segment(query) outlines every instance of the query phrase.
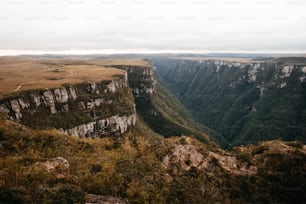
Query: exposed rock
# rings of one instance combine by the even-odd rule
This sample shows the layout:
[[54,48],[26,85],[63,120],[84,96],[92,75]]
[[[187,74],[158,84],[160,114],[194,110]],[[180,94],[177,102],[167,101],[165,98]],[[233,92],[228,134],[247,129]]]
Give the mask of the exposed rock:
[[69,91],[73,101],[76,100],[77,97],[75,89],[73,87],[69,87]]
[[50,160],[43,163],[42,163],[44,167],[45,167],[47,171],[52,171],[56,169],[57,167],[61,166],[65,168],[69,168],[69,162],[65,159],[62,157],[57,157],[55,158],[54,158]]
[[30,104],[25,102],[24,101],[23,99],[19,98],[18,101],[22,109],[24,109],[30,107]]
[[[225,153],[208,151],[208,153],[204,155],[198,151],[194,145],[189,144],[185,145],[176,145],[173,150],[171,155],[167,155],[163,158],[162,163],[165,168],[172,168],[172,173],[175,174],[180,173],[176,166],[178,165],[180,170],[186,171],[190,171],[191,167],[195,167],[201,170],[204,170],[208,172],[213,173],[216,165],[212,161],[215,159],[222,168],[227,171],[234,174],[241,175],[248,175],[257,173],[257,168],[254,166],[248,166],[246,162],[237,160],[236,156],[226,155],[223,154]],[[174,164],[174,166],[171,165]]]
[[179,145],[175,147],[173,152],[172,155],[171,161],[175,163],[179,163],[182,169],[186,171],[188,171],[192,166],[195,167],[199,167],[199,166],[203,160],[203,155],[198,152],[193,145]]
[[92,102],[87,102],[86,106],[88,110],[89,109],[92,109],[94,107],[94,103]]
[[44,92],[42,97],[45,105],[46,107],[50,107],[50,109],[51,113],[55,113],[57,112],[56,109],[55,104],[54,97],[51,91],[47,90],[49,91],[46,91]]
[[304,81],[306,77],[306,67],[301,67],[302,74],[303,75],[299,77],[300,82],[304,82]]
[[235,67],[240,67],[241,65],[242,64],[238,62],[234,62],[233,65]]
[[107,85],[108,90],[113,93],[116,91],[116,85],[114,81],[113,81]]
[[68,100],[68,93],[66,89],[66,88],[63,87],[61,88],[54,89],[54,94],[57,102],[60,103],[66,103]]
[[[39,92],[34,92],[29,94],[29,103],[26,98],[21,98],[9,100],[8,101],[10,105],[8,106],[3,102],[0,101],[0,105],[5,106],[13,111],[14,116],[17,120],[22,118],[22,110],[26,109],[30,112],[35,112],[37,108],[43,104],[45,107],[49,107],[52,114],[63,111],[69,111],[69,107],[65,104],[64,107],[58,110],[56,108],[57,103],[61,104],[63,103],[67,103],[70,101],[76,101],[77,97],[76,89],[72,86],[68,87],[63,87],[47,90],[40,94]],[[127,82],[122,79],[117,79],[110,82],[107,86],[106,90],[110,89],[114,93],[118,88],[127,87]],[[99,106],[102,104],[111,104],[113,100],[106,100],[103,98],[98,98],[93,100],[93,102],[87,102],[91,104],[87,104],[88,108],[93,108],[93,105]],[[95,92],[93,93],[99,94],[98,86],[97,83],[91,82],[88,86],[89,90]],[[78,106],[82,109],[85,109],[85,103],[81,101],[82,102],[78,102]],[[36,105],[33,107],[31,107],[31,104]]]
[[94,100],[94,102],[95,106],[99,106],[105,102],[105,99],[103,98],[98,98]]
[[41,105],[41,99],[39,95],[37,94],[31,94],[32,100],[33,102],[37,107]]
[[99,90],[96,90],[97,86],[95,82],[91,82],[88,84],[87,91],[87,92],[91,93],[95,93]]
[[[12,119],[19,119],[22,123],[31,125],[28,122],[21,119],[30,117],[41,112],[46,112],[46,108],[49,109],[51,114],[57,114],[54,118],[64,119],[69,115],[65,114],[61,115],[63,112],[76,111],[80,111],[84,110],[87,118],[90,111],[84,109],[92,109],[104,105],[108,105],[107,108],[113,111],[112,116],[102,119],[105,116],[99,115],[98,121],[88,121],[84,124],[77,123],[76,120],[68,121],[64,124],[69,124],[69,129],[64,131],[69,134],[82,137],[89,136],[121,135],[134,125],[136,121],[136,114],[126,115],[119,116],[120,112],[115,112],[116,110],[109,107],[117,97],[113,98],[111,94],[115,93],[119,89],[128,88],[128,74],[126,71],[124,77],[119,77],[110,81],[96,82],[89,82],[86,86],[77,84],[74,86],[62,87],[38,91],[34,90],[28,93],[25,93],[22,98],[17,99],[8,97],[0,101],[1,110],[3,111],[8,110],[7,115]],[[153,92],[153,88],[144,86],[145,87],[140,87],[143,94],[149,94]],[[144,69],[146,74],[152,78],[154,73],[147,67],[145,68],[140,68],[140,70]],[[132,113],[136,113],[135,106],[131,108]],[[55,126],[59,129],[65,129],[65,126],[61,127]],[[119,100],[121,100],[122,96],[118,96]],[[27,117],[23,117],[23,114],[27,114]],[[77,113],[78,117],[83,117],[78,114]],[[55,125],[54,123],[50,123],[50,125]],[[45,125],[41,125],[37,125],[40,127]],[[44,126],[49,127],[48,124]],[[74,123],[76,126],[72,127]],[[150,80],[147,77],[146,80]],[[124,69],[129,69],[125,67]]]
[[[129,82],[130,88],[132,88],[133,93],[135,97],[147,97],[155,91],[156,80],[155,79],[154,73],[152,67],[143,67],[125,66],[115,66],[119,68],[126,70],[129,78]],[[130,82],[134,80],[137,79],[137,83]],[[138,76],[141,75],[141,77]]]
[[265,87],[264,83],[260,83],[262,84],[259,84],[255,87],[259,89],[260,93],[260,97],[262,97],[265,89]]
[[[108,134],[113,133],[122,134],[128,130],[130,128],[136,124],[136,114],[133,114],[129,116],[114,116],[104,119],[99,120],[96,122],[91,122],[74,127],[63,131],[68,134],[80,137],[94,137],[105,136]],[[98,125],[98,131],[96,125]]]
[[22,117],[20,106],[17,100],[11,100],[10,103],[10,105],[12,109],[15,114],[16,119],[21,119]]
[[134,88],[133,90],[133,94],[137,95],[137,97],[140,93],[139,89],[138,88]]
[[289,66],[284,66],[282,70],[282,74],[284,74],[279,77],[282,78],[290,77],[291,74],[294,68],[294,65],[287,65]]
[[251,166],[248,168],[247,169],[247,165],[243,162],[238,161],[236,157],[227,155],[223,155],[210,151],[209,152],[209,156],[214,158],[217,159],[222,168],[232,173],[237,174],[255,174],[257,173],[257,169],[255,166]]
[[152,88],[149,88],[145,89],[145,90],[147,94],[152,94],[154,91],[154,89]]
[[280,88],[282,88],[286,87],[287,83],[285,82],[283,82],[280,84]]
[[115,79],[117,80],[112,80],[107,86],[108,91],[113,92],[111,93],[115,93],[117,89],[125,87],[127,87],[127,83],[125,79]]
[[[95,106],[99,107],[100,106],[104,104],[112,104],[113,101],[111,100],[106,100],[103,98],[95,98],[97,99],[93,99],[92,101],[87,102],[86,107],[89,109],[91,109]],[[85,109],[85,105],[84,103],[84,107]]]
[[248,70],[248,74],[249,80],[254,82],[255,80],[256,82],[256,75],[258,71],[257,72],[258,66],[253,66]]
[[169,165],[170,159],[169,155],[168,155],[164,156],[164,158],[162,160],[162,164],[166,169]]

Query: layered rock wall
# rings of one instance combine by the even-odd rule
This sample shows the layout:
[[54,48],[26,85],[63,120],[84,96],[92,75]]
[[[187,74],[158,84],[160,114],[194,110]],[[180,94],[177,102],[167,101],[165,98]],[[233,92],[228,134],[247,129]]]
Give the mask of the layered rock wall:
[[55,128],[59,129],[65,133],[81,137],[94,136],[121,135],[136,124],[136,117],[134,100],[129,88],[127,78],[127,74],[108,81],[94,82],[90,82],[72,85],[66,85],[57,88],[42,90],[32,90],[9,96],[0,100],[0,111],[7,113],[8,117],[13,120],[17,120],[26,125],[35,128]]

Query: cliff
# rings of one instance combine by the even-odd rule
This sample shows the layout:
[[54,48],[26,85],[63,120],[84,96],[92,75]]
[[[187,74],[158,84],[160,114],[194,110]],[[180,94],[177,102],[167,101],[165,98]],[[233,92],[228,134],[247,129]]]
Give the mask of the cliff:
[[258,141],[281,138],[285,140],[298,140],[306,142],[306,117],[305,113],[306,105],[306,64],[271,60],[267,61],[252,61],[246,62],[240,61],[212,60],[189,60],[158,58],[153,60],[154,64],[157,68],[159,75],[170,89],[182,102],[195,118],[200,123],[221,133],[226,140],[233,145],[237,144],[254,143]]
[[219,139],[220,135],[211,129],[204,127],[195,122],[191,116],[185,108],[170,91],[166,89],[159,79],[154,66],[152,66],[150,61],[149,66],[136,66],[116,65],[114,63],[111,67],[127,70],[129,87],[132,89],[135,100],[136,110],[139,115],[152,130],[157,133],[166,137],[186,135],[194,137],[205,143],[211,143],[210,138],[219,138],[217,139],[221,144],[225,143]]
[[[156,77],[155,70],[148,61],[126,60],[85,60],[81,61],[71,60],[43,60],[39,62],[40,66],[35,69],[39,70],[40,75],[34,79],[40,83],[43,88],[31,89],[32,86],[40,88],[39,84],[34,85],[27,81],[27,78],[22,78],[13,84],[22,91],[11,92],[7,89],[1,89],[3,98],[0,101],[0,106],[1,112],[6,112],[11,120],[18,120],[25,125],[37,129],[45,129],[56,128],[68,134],[83,137],[98,137],[110,135],[121,135],[131,129],[136,123],[136,113],[149,125],[152,130],[164,136],[168,137],[176,135],[186,135],[193,136],[199,139],[203,142],[209,142],[208,135],[215,134],[215,132],[209,129],[204,129],[194,122],[190,115],[181,103],[160,83]],[[65,79],[76,81],[78,83],[66,83],[62,86],[60,82]],[[31,67],[35,66],[32,61],[28,69],[24,68],[24,72],[34,71]],[[111,75],[105,79],[103,73]],[[46,78],[46,74],[48,77],[46,81],[41,79]],[[47,88],[51,84],[51,88]]]
[[151,65],[147,66],[135,66],[119,65],[113,64],[108,67],[112,67],[125,70],[127,72],[128,80],[129,87],[132,89],[133,94],[135,98],[149,98],[151,94],[155,91],[156,83],[156,81],[153,68]]
[[122,75],[116,76],[111,80],[105,80],[98,82],[87,82],[87,83],[64,85],[60,87],[43,90],[30,90],[21,92],[4,98],[0,100],[0,110],[7,113],[10,119],[14,120],[18,120],[23,124],[36,129],[56,128],[66,133],[81,137],[115,135],[120,135],[136,124],[136,115],[134,101],[129,89],[126,74]]

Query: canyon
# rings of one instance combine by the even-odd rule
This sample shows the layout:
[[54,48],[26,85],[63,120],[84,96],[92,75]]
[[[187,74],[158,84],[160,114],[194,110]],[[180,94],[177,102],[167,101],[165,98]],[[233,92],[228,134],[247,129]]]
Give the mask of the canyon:
[[192,114],[198,122],[220,133],[227,142],[229,146],[234,145],[253,143],[263,140],[268,140],[280,138],[287,141],[298,140],[304,142],[306,141],[306,116],[305,112],[306,108],[306,85],[305,81],[306,71],[306,65],[303,60],[298,58],[288,59],[280,59],[257,61],[256,60],[244,61],[237,59],[230,60],[225,58],[221,59],[186,59],[161,57],[159,58],[151,58],[157,69],[158,74],[164,83],[178,98]]
[[[46,59],[42,57],[37,60],[30,58],[0,58],[0,160],[0,202],[53,203],[86,203],[90,202],[103,203],[200,203],[204,201],[210,203],[300,203],[305,201],[305,182],[306,145],[302,144],[304,136],[305,74],[304,63],[247,62],[212,59],[179,59],[171,57],[147,56],[146,60],[130,58],[84,59]],[[14,80],[6,75],[10,72]],[[240,134],[241,130],[245,131],[245,135]],[[267,121],[271,122],[269,127]]]

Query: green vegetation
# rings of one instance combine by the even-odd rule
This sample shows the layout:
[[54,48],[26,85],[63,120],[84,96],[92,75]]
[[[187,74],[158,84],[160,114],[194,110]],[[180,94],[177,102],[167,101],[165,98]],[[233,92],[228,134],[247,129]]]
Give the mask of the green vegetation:
[[[146,99],[136,99],[136,104],[138,104],[138,111],[153,130],[167,137],[174,136],[186,135],[190,135],[196,138],[205,143],[209,143],[209,139],[218,139],[222,138],[219,134],[212,130],[204,127],[199,124],[200,123],[195,122],[191,116],[182,104],[177,100],[173,94],[164,87],[162,83],[158,79],[156,86],[156,90],[154,94],[152,94],[150,100]],[[225,145],[224,141],[218,140],[219,144]],[[147,104],[150,104],[149,109]]]
[[[161,58],[153,60],[158,69],[159,74],[167,86],[172,91],[191,113],[198,122],[222,134],[225,140],[232,145],[255,143],[262,140],[270,140],[280,138],[287,141],[298,140],[306,143],[306,116],[305,112],[306,106],[306,83],[300,81],[300,77],[303,76],[301,65],[294,67],[290,76],[285,77],[282,69],[287,63],[297,59],[280,58],[277,62],[262,62],[260,66],[256,71],[256,77],[251,80],[249,75],[254,74],[254,68],[247,62],[242,68],[237,66],[221,65],[217,66],[212,60],[200,62],[193,60],[181,60]],[[304,64],[304,60],[297,64]],[[262,91],[259,87],[263,87]],[[282,84],[284,87],[280,88]]]
[[[164,167],[162,161],[166,155],[170,155],[174,146],[183,145],[192,145],[206,157],[208,151],[220,151],[215,148],[186,137],[164,139],[154,134],[140,121],[133,131],[120,138],[80,139],[50,131],[31,130],[21,125],[7,121],[0,121],[0,201],[6,203],[85,203],[87,193],[94,194],[121,197],[132,203],[199,203],[232,202],[243,203],[247,202],[258,203],[266,202],[297,203],[305,200],[306,181],[304,174],[305,170],[306,156],[301,143],[291,143],[285,144],[277,141],[237,148],[230,154],[235,155],[242,161],[248,161],[249,165],[257,165],[258,174],[245,176],[233,174],[223,169],[215,158],[212,162],[213,172],[193,167],[188,170],[182,169],[179,164],[172,161],[168,169]],[[70,166],[60,164],[48,169],[49,162],[58,157],[62,157],[68,161]]]
[[[164,204],[197,203],[301,203],[306,201],[306,155],[305,146],[299,142],[291,142],[287,143],[275,140],[251,145],[236,147],[229,151],[223,150],[213,144],[208,135],[221,145],[226,146],[224,138],[218,133],[203,125],[215,126],[230,142],[255,141],[267,138],[272,139],[279,134],[284,138],[292,139],[292,132],[285,132],[280,129],[265,129],[270,126],[284,127],[305,104],[305,96],[300,94],[305,87],[299,86],[294,79],[288,78],[288,86],[284,89],[276,91],[272,82],[262,97],[258,92],[257,84],[242,80],[237,84],[237,75],[248,74],[246,70],[221,68],[217,76],[214,65],[209,64],[204,68],[198,63],[191,64],[191,69],[187,71],[183,69],[191,63],[184,60],[181,69],[165,70],[166,74],[175,76],[173,84],[178,85],[180,98],[189,103],[189,108],[198,108],[194,115],[207,114],[200,124],[194,121],[191,116],[173,94],[166,89],[159,80],[155,86],[155,92],[148,94],[155,82],[150,72],[145,67],[117,65],[128,70],[130,88],[122,88],[111,94],[104,92],[109,81],[103,81],[97,85],[98,92],[89,88],[87,84],[76,84],[78,98],[74,101],[68,101],[69,112],[65,112],[65,107],[56,103],[57,114],[50,114],[50,110],[42,106],[31,112],[24,110],[22,122],[29,127],[8,120],[5,112],[0,113],[0,203],[81,203],[92,202],[91,197],[108,197],[121,198],[129,203],[143,204],[156,203]],[[126,115],[134,113],[134,103],[138,114],[136,126],[131,128],[126,134],[113,137],[83,139],[62,134],[53,128],[69,128],[92,120],[90,109],[81,108],[80,102],[86,103],[101,98],[111,102],[95,107],[97,116],[103,118],[113,115]],[[44,65],[49,66],[69,66],[85,63],[76,61],[59,61]],[[269,81],[274,75],[273,69],[268,69],[268,73],[258,72],[258,81]],[[31,91],[25,91],[10,97],[23,97],[26,101]],[[300,115],[294,124],[305,121],[305,115]],[[86,61],[96,66],[101,65],[102,61]],[[105,60],[102,65],[112,64],[112,60]],[[286,89],[294,90],[288,96]],[[204,85],[212,89],[200,89]],[[36,130],[28,128],[45,129],[50,130]],[[176,67],[176,60],[171,66]],[[293,124],[292,131],[297,131]],[[135,99],[131,95],[132,88]],[[135,61],[140,64],[145,61]]]
[[[135,97],[136,109],[137,112],[149,126],[152,130],[166,137],[188,135],[195,137],[201,141],[205,143],[210,143],[210,140],[206,134],[202,132],[204,129],[192,119],[192,118],[181,103],[176,99],[174,95],[169,92],[162,84],[158,79],[156,85],[154,87],[153,83],[152,76],[144,74],[144,68],[135,68],[129,71],[128,70],[129,80],[129,85],[133,90],[137,89],[139,93],[134,93]],[[147,93],[145,89],[153,88],[153,86],[156,90],[151,94]],[[209,134],[213,134],[217,135],[218,134],[208,128],[204,130]]]
[[[67,129],[72,128],[78,125],[85,124],[91,121],[94,121],[92,114],[92,109],[87,108],[87,103],[95,101],[97,99],[102,99],[106,102],[94,107],[98,118],[104,119],[118,114],[120,116],[134,114],[134,99],[129,89],[125,87],[123,88],[117,89],[115,93],[104,93],[110,81],[107,80],[97,83],[96,92],[90,92],[87,90],[89,85],[88,83],[82,83],[73,86],[76,91],[77,97],[73,102],[70,98],[67,103],[57,103],[55,104],[57,112],[50,115],[50,108],[42,105],[38,107],[32,103],[32,99],[31,94],[43,95],[44,90],[33,90],[16,93],[0,101],[1,104],[9,103],[10,100],[21,98],[25,101],[31,103],[31,110],[27,109],[21,110],[23,116],[20,122],[29,127],[37,129],[50,129],[54,128],[61,129],[59,128]],[[69,85],[65,85],[67,91],[69,89]],[[85,106],[83,107],[79,106],[81,102]],[[68,106],[68,110],[65,110],[65,106]]]

